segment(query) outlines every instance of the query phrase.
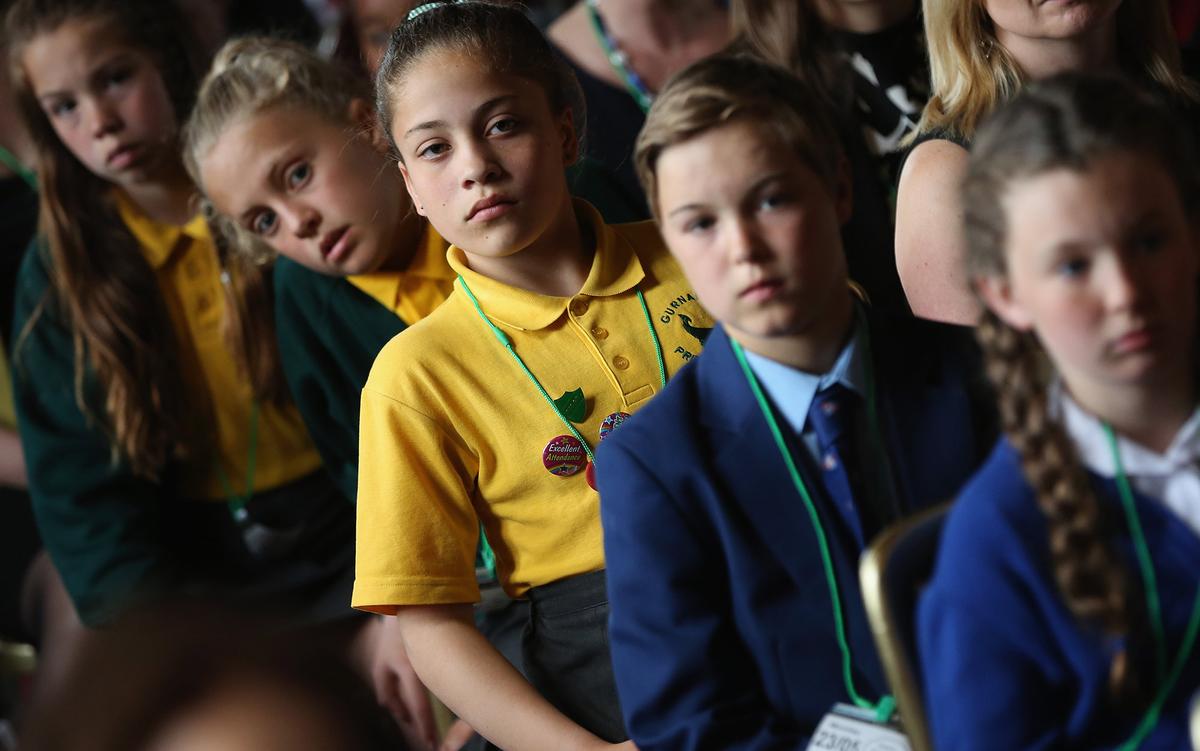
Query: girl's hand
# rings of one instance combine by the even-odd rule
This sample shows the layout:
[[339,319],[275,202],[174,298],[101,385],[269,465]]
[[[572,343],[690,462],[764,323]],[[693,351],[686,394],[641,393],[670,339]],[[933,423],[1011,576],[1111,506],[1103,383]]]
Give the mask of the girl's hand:
[[387,709],[398,724],[408,744],[416,751],[433,751],[439,748],[436,724],[428,691],[418,678],[409,661],[394,617],[373,618],[358,637],[355,651],[359,654],[369,676],[378,702]]

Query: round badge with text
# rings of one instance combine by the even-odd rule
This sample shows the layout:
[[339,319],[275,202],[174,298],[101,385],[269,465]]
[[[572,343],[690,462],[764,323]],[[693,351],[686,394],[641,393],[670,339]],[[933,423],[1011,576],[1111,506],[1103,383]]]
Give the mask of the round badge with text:
[[544,466],[550,473],[560,477],[569,477],[574,475],[585,468],[588,463],[587,455],[581,442],[572,435],[559,435],[551,440],[544,449],[542,459]]

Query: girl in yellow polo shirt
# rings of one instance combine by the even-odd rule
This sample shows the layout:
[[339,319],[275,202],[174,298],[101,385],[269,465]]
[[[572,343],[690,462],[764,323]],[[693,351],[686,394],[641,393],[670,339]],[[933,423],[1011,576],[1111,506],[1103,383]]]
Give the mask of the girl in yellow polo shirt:
[[[376,361],[362,396],[355,607],[397,615],[409,654],[421,678],[444,702],[499,747],[527,749],[597,748],[626,739],[615,694],[605,632],[607,613],[598,496],[590,484],[594,446],[663,387],[669,377],[699,352],[711,323],[650,224],[606,225],[587,203],[571,200],[563,170],[578,157],[578,86],[537,29],[515,8],[483,2],[420,5],[395,31],[377,81],[378,110],[417,210],[450,242],[449,263],[458,276],[454,292],[439,309],[389,342]],[[508,593],[532,603],[523,657],[528,683],[495,653],[470,622],[470,604],[479,597],[471,565],[480,522],[495,552],[498,576]],[[663,425],[663,441],[671,441],[671,426]]]
[[17,0],[6,17],[6,44],[17,67],[15,89],[23,117],[37,145],[41,236],[25,257],[18,279],[14,333],[14,391],[34,507],[45,543],[85,624],[100,624],[118,617],[132,606],[177,597],[217,598],[285,614],[297,622],[345,618],[352,563],[352,509],[320,469],[320,460],[280,379],[260,378],[273,351],[240,313],[248,300],[228,293],[246,280],[238,274],[224,284],[221,262],[204,220],[195,214],[194,189],[179,158],[177,131],[194,95],[196,79],[188,41],[171,4],[153,0]]

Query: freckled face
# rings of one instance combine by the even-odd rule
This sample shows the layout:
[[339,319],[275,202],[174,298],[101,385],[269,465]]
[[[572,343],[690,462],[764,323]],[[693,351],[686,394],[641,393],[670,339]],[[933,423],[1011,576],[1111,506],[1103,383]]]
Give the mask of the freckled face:
[[21,62],[34,94],[53,129],[70,152],[94,175],[125,188],[151,181],[178,164],[177,139],[178,126],[171,101],[156,61],[143,51],[124,44],[110,22],[94,19],[70,20],[32,39],[23,50]]

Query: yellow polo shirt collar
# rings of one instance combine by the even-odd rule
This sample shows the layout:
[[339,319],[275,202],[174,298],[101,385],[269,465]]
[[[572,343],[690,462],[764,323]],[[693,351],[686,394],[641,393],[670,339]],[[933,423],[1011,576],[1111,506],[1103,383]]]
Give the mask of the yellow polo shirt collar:
[[446,259],[446,242],[428,222],[421,243],[414,254],[407,268],[402,271],[384,271],[348,276],[348,281],[388,309],[396,313],[405,277],[415,277],[436,281],[453,281],[457,275],[448,267]]
[[138,242],[144,256],[151,267],[157,270],[164,266],[171,257],[179,244],[179,240],[185,236],[193,240],[206,241],[210,239],[209,228],[202,214],[198,213],[183,227],[158,222],[144,214],[122,190],[114,190],[113,194],[118,213],[122,221]]
[[597,211],[585,201],[575,199],[574,204],[577,215],[590,224],[597,241],[591,269],[578,295],[571,297],[556,297],[519,289],[474,272],[467,264],[465,253],[452,244],[446,253],[449,266],[466,280],[488,317],[518,330],[541,330],[558,320],[576,297],[606,297],[620,294],[635,288],[645,277],[645,272],[632,247],[605,224]]

